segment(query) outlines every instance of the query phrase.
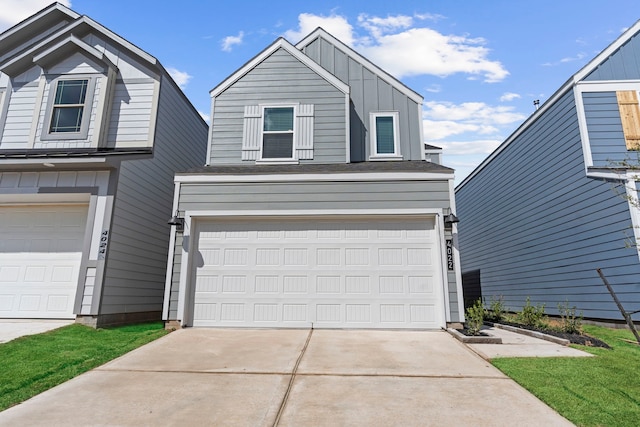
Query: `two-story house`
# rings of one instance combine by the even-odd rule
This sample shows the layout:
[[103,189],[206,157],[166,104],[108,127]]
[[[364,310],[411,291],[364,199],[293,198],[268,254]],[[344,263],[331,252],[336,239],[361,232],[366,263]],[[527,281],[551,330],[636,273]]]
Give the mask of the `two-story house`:
[[[591,319],[623,321],[623,317],[597,271],[600,268],[627,312],[640,310],[640,262],[637,244],[640,240],[640,211],[638,203],[640,148],[640,20],[574,75],[455,189],[460,221],[460,248],[465,291],[482,295],[486,301],[502,297],[510,310],[520,310],[529,296],[532,304],[546,304],[547,313],[558,314],[558,305],[577,306],[577,313]],[[640,312],[633,318],[640,321]]]
[[206,166],[176,174],[175,215],[167,276],[164,315],[167,325],[270,327],[359,328],[437,328],[463,320],[461,285],[457,255],[453,192],[453,170],[424,158],[439,159],[439,148],[423,146],[421,96],[320,28],[294,46],[281,37],[212,90],[211,123]]
[[161,318],[170,226],[165,223],[172,213],[174,172],[201,164],[205,157],[208,127],[157,59],[88,17],[55,3],[0,34],[0,318],[70,318],[93,326]]

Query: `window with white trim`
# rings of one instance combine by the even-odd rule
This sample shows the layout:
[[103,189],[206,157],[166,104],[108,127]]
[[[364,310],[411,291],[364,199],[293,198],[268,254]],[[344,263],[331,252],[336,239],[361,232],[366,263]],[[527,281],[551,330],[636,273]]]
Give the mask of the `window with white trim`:
[[94,79],[87,77],[66,76],[52,81],[48,100],[46,117],[43,126],[42,139],[87,139],[88,130],[95,83]]
[[265,107],[263,117],[262,148],[261,159],[292,159],[294,156],[294,107]]
[[371,152],[370,157],[382,159],[387,158],[401,158],[398,136],[398,120],[399,116],[398,112],[376,112],[370,115]]
[[242,148],[242,161],[271,162],[297,162],[301,160],[312,160],[314,156],[313,138],[314,134],[314,104],[295,104],[285,105],[247,105],[244,109],[244,118]]

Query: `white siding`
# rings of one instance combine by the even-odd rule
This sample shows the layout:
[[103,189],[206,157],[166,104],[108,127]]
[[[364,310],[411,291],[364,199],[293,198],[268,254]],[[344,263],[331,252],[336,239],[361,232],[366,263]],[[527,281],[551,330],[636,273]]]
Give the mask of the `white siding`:
[[0,149],[24,149],[29,148],[29,137],[31,129],[38,91],[38,87],[37,83],[30,83],[19,86],[14,86],[8,100],[9,104],[0,143]]

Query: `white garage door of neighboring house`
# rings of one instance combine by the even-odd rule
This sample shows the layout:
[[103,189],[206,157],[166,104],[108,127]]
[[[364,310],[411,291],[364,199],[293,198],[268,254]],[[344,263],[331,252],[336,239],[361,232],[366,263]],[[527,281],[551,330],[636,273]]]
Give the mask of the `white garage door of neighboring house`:
[[439,269],[438,241],[433,218],[405,219],[395,218],[358,220],[294,219],[232,221],[228,220],[200,221],[196,226],[193,270],[195,281],[193,326],[290,327],[345,328],[439,328],[444,326],[444,306]]
[[0,206],[0,317],[9,318],[74,318],[73,310],[81,257],[88,207],[84,205],[36,205],[32,206]]

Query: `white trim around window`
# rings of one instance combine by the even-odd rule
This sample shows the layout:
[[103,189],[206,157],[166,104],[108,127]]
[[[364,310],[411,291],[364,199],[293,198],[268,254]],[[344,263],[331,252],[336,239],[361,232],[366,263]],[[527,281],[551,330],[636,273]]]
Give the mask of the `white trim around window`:
[[[297,163],[296,140],[297,131],[296,126],[296,121],[298,106],[297,104],[276,104],[272,105],[260,105],[262,118],[261,117],[260,136],[260,154],[257,163],[288,163],[292,162]],[[288,140],[290,138],[290,156],[281,156],[277,154],[287,151]],[[291,110],[290,122],[283,113],[287,112],[283,110]],[[267,149],[265,146],[266,138],[273,139]],[[272,112],[274,121],[270,121],[270,112]]]
[[[89,124],[91,119],[91,113],[97,77],[96,75],[65,75],[52,79],[49,86],[49,93],[47,99],[47,105],[40,138],[42,140],[86,140],[88,137]],[[76,129],[63,131],[63,126],[57,131],[52,122],[60,111],[66,108],[79,110],[80,112]],[[68,82],[79,82],[82,87],[83,94],[79,98],[77,103],[63,102],[62,96],[57,96],[60,90],[64,90],[64,84]],[[56,103],[56,98],[61,102]],[[78,88],[72,89],[77,92]]]
[[[399,136],[399,113],[396,111],[392,112],[370,112],[370,153],[369,160],[401,160],[402,156],[400,151]],[[384,141],[382,138],[384,135]]]

